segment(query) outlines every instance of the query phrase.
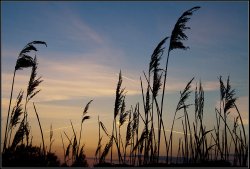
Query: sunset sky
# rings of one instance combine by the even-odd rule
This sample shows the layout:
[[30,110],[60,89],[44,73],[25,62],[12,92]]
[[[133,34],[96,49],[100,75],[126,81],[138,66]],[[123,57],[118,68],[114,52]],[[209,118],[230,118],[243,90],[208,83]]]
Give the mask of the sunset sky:
[[[147,72],[151,55],[156,46],[164,37],[169,36],[177,20],[183,12],[195,6],[202,6],[199,10],[194,13],[187,25],[192,28],[185,32],[189,39],[183,43],[191,48],[185,51],[181,50],[171,51],[169,63],[166,91],[166,97],[163,116],[166,129],[170,130],[174,112],[181,92],[188,81],[195,77],[192,88],[201,80],[205,91],[205,99],[204,122],[211,130],[215,124],[215,109],[220,98],[218,77],[222,76],[224,81],[230,76],[232,88],[236,89],[237,103],[248,132],[249,97],[248,62],[249,61],[248,2],[114,2],[2,2],[1,26],[1,111],[2,145],[4,134],[13,73],[18,54],[27,43],[36,40],[45,41],[48,46],[36,45],[39,50],[36,54],[38,61],[38,76],[42,76],[43,81],[39,87],[42,91],[31,100],[28,110],[31,129],[34,144],[41,145],[41,137],[36,117],[31,102],[35,102],[45,134],[45,140],[48,146],[49,136],[49,130],[51,123],[54,130],[54,142],[52,147],[53,151],[60,154],[62,150],[62,145],[60,135],[64,131],[71,136],[70,119],[79,135],[81,116],[84,108],[89,100],[94,100],[90,105],[88,115],[92,117],[83,123],[83,141],[85,145],[85,152],[88,157],[93,157],[98,141],[98,126],[97,121],[98,115],[107,128],[111,132],[116,87],[120,69],[123,76],[123,87],[126,87],[126,106],[127,110],[139,101],[141,110],[143,109],[140,84],[141,76],[146,87],[146,82],[142,71]],[[15,82],[13,98],[14,104],[20,89],[26,90],[31,68],[17,71]],[[182,132],[181,123],[176,123],[175,132]],[[165,66],[167,51],[163,56],[161,67]],[[194,97],[193,93],[188,101],[193,103]],[[68,144],[65,137],[64,142]],[[31,53],[32,57],[36,53]]]

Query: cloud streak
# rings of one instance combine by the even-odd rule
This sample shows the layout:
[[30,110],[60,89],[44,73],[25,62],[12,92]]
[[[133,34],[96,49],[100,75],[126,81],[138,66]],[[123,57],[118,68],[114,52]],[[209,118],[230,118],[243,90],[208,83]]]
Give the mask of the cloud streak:
[[[38,68],[38,76],[42,75],[42,79],[44,80],[39,87],[42,90],[37,97],[39,98],[38,101],[45,101],[62,100],[69,99],[78,98],[83,96],[93,98],[93,97],[114,96],[117,82],[118,79],[117,68],[112,68],[106,65],[102,65],[98,63],[98,61],[91,60],[91,61],[82,59],[70,60],[63,60],[59,61],[51,60],[47,60],[44,58],[38,58],[39,63]],[[127,95],[137,95],[141,94],[140,83],[136,76],[136,73],[127,71],[123,75],[124,80],[123,85],[126,89],[128,91]],[[187,83],[179,79],[169,78],[166,90],[170,92],[182,91]],[[18,73],[16,78],[15,89],[22,89],[26,90],[26,86],[28,82],[29,76],[29,70],[21,73]],[[10,85],[13,74],[3,72],[2,75],[3,79],[2,88],[3,95],[6,99],[10,91]],[[205,91],[213,91],[219,89],[219,83],[211,81],[204,81],[203,86]],[[146,84],[145,78],[142,83]],[[193,89],[195,89],[195,84],[193,84]],[[76,59],[81,56],[75,56]]]

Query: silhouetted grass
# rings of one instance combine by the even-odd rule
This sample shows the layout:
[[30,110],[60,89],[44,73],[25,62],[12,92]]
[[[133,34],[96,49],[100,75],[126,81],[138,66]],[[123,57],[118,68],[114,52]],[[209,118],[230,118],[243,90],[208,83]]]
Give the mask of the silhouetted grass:
[[[10,100],[7,118],[3,151],[2,155],[3,159],[3,166],[16,166],[20,167],[35,166],[59,166],[60,163],[55,154],[50,152],[50,149],[46,154],[45,148],[42,129],[38,114],[36,110],[35,104],[33,103],[34,108],[42,136],[43,148],[39,147],[32,145],[32,138],[30,141],[30,131],[31,127],[29,124],[27,116],[28,114],[27,109],[27,105],[32,98],[41,91],[36,89],[42,81],[40,77],[36,79],[37,73],[37,61],[36,57],[32,58],[31,56],[27,55],[30,51],[38,51],[34,45],[37,44],[43,44],[47,46],[45,42],[41,41],[34,41],[29,43],[24,47],[20,53],[16,63],[13,79]],[[30,78],[27,89],[25,101],[24,108],[22,102],[24,91],[23,93],[22,89],[18,95],[16,104],[13,108],[10,118],[9,117],[12,96],[15,76],[16,71],[24,68],[28,68],[32,67]],[[19,126],[16,131],[13,140],[12,135],[14,129],[19,123]],[[22,143],[25,136],[26,138],[26,144]],[[20,122],[20,118],[22,114],[24,114],[23,118]],[[12,142],[10,145],[11,138]]]
[[[160,61],[165,49],[164,45],[168,37],[164,38],[157,46],[151,56],[149,67],[148,76],[143,71],[146,81],[146,91],[144,88],[141,77],[140,79],[144,113],[144,118],[139,110],[139,104],[136,106],[138,123],[140,118],[144,125],[140,135],[137,126],[136,131],[136,139],[133,138],[134,134],[134,130],[132,126],[136,125],[131,115],[131,111],[129,111],[129,115],[127,127],[125,150],[123,163],[127,162],[126,158],[129,157],[129,161],[127,164],[134,166],[211,166],[231,166],[229,154],[232,154],[231,147],[234,147],[234,165],[247,166],[248,150],[248,144],[246,140],[246,136],[244,127],[240,113],[235,103],[236,99],[234,90],[232,90],[228,80],[225,86],[220,77],[221,102],[219,110],[216,107],[216,123],[213,129],[207,129],[203,119],[204,99],[204,93],[202,83],[199,83],[199,88],[196,84],[194,104],[187,104],[191,93],[191,84],[194,78],[189,81],[184,89],[180,94],[180,98],[175,111],[170,133],[169,139],[167,140],[162,118],[164,101],[167,72],[170,52],[175,49],[181,49],[185,50],[190,48],[184,45],[182,41],[189,39],[184,32],[186,29],[190,29],[186,24],[194,12],[200,8],[198,6],[185,11],[177,21],[170,37],[170,42],[168,50],[166,65],[165,69],[160,69]],[[183,138],[179,138],[179,143],[176,164],[172,161],[173,153],[173,137],[174,125],[176,120],[181,120],[183,131]],[[116,142],[117,135],[114,135],[114,130],[116,127],[113,122],[113,133],[103,152],[103,155],[96,166],[106,166],[109,164],[104,160],[113,144],[113,138]],[[160,143],[162,128],[164,135],[166,151],[166,164],[159,163],[159,155],[161,147]],[[238,115],[234,121],[234,127],[231,129],[227,121],[232,108],[236,109]],[[194,105],[194,122],[190,121],[189,108]],[[161,87],[162,91],[161,101],[159,105],[157,97]],[[157,121],[158,133],[156,136],[154,122]],[[177,112],[183,111],[183,115],[177,118]],[[116,166],[112,161],[112,149],[111,151],[111,161],[110,166]],[[119,128],[119,143],[118,150],[120,150],[120,125]],[[120,88],[121,83],[120,78],[116,89]],[[126,115],[120,113],[120,123],[122,118]],[[224,123],[223,132],[219,132],[222,128],[222,123]],[[120,154],[118,151],[119,165],[120,163]],[[127,153],[127,147],[130,147],[130,151]],[[183,159],[180,165],[178,159]],[[154,118],[154,114],[157,114],[157,119]],[[98,146],[98,151],[100,148],[100,140]],[[116,112],[115,117],[119,114]],[[231,142],[229,144],[228,138]],[[114,117],[114,122],[116,121]]]
[[[34,103],[33,104],[33,105],[36,115],[40,129],[41,134],[42,138],[43,147],[43,151],[44,155],[46,154],[45,147],[44,138],[42,129],[39,117]],[[50,148],[51,150],[51,145]],[[49,152],[50,152],[50,151],[49,150]]]
[[[166,37],[160,41],[154,50],[150,60],[147,74],[143,71],[146,82],[145,87],[140,76],[142,98],[143,102],[143,109],[140,109],[140,105],[137,101],[135,105],[128,109],[125,101],[126,95],[125,88],[122,88],[122,73],[120,71],[115,94],[113,122],[111,132],[109,132],[102,121],[98,118],[98,142],[95,154],[96,167],[102,167],[107,166],[111,167],[138,166],[148,167],[153,166],[159,167],[174,166],[242,166],[247,166],[248,160],[248,142],[242,118],[236,103],[237,98],[234,89],[231,89],[229,76],[225,84],[221,76],[219,77],[220,91],[220,106],[215,108],[215,125],[211,128],[207,128],[204,117],[204,109],[205,99],[204,92],[201,81],[195,88],[194,99],[191,99],[191,87],[194,77],[187,83],[185,87],[180,93],[180,97],[173,115],[169,138],[167,139],[163,118],[165,99],[165,90],[167,82],[167,74],[170,52],[176,49],[181,49],[185,50],[189,48],[183,44],[183,41],[188,39],[184,31],[191,28],[186,26],[189,19],[200,7],[197,6],[185,11],[177,21],[172,32],[170,37]],[[72,130],[69,135],[65,132],[61,137],[64,159],[62,166],[55,154],[51,152],[53,141],[54,143],[52,125],[51,123],[48,150],[45,147],[43,132],[42,127],[35,103],[33,104],[41,134],[43,148],[32,145],[32,139],[30,139],[30,127],[28,119],[27,103],[41,91],[36,89],[42,81],[41,77],[37,78],[37,58],[27,55],[31,51],[37,51],[34,44],[42,44],[47,46],[45,42],[41,41],[34,41],[27,44],[21,51],[17,60],[13,76],[5,133],[3,152],[3,166],[54,166],[87,167],[88,165],[84,151],[84,144],[82,144],[83,122],[91,118],[87,115],[90,104],[93,100],[89,101],[83,110],[79,135],[75,131],[74,124],[70,121]],[[22,105],[24,94],[23,89],[18,94],[15,105],[10,113],[16,70],[32,67],[29,83],[28,83],[24,106]],[[181,121],[183,136],[178,138],[178,149],[175,162],[173,159],[173,152],[174,136],[174,128],[177,120]],[[162,131],[164,135],[165,147],[165,163],[160,163],[160,150],[162,150],[161,137]],[[165,50],[165,45],[169,38],[169,44],[166,61],[165,69],[161,69],[161,60]],[[232,111],[236,111],[237,115],[234,119],[233,126],[230,126],[229,120]],[[113,146],[114,142],[118,160],[118,164],[113,163]],[[104,148],[102,142],[106,136],[108,140]],[[233,161],[231,165],[230,161],[230,155],[233,154]],[[122,132],[121,127],[127,128],[124,134]],[[110,152],[110,163],[106,160]],[[22,143],[24,138],[26,138],[26,144]],[[194,107],[194,111],[190,111],[190,107]],[[143,129],[139,130],[140,122]],[[67,143],[63,142],[66,136]],[[193,114],[194,120],[190,120]],[[187,102],[191,100],[192,104]],[[23,113],[23,119],[20,118]]]
[[46,47],[47,45],[45,42],[41,41],[33,41],[29,43],[20,51],[18,58],[16,62],[16,64],[13,75],[12,85],[11,89],[9,105],[8,109],[6,125],[5,131],[5,135],[3,149],[3,153],[7,147],[6,146],[8,138],[9,130],[8,131],[9,121],[9,117],[11,105],[12,99],[13,91],[15,80],[16,71],[18,70],[22,70],[24,68],[34,67],[34,59],[30,56],[28,54],[29,52],[34,51],[38,51],[36,47],[33,45],[38,44],[44,44]]
[[[93,100],[90,100],[86,105],[83,111],[82,117],[81,120],[81,127],[80,132],[79,139],[77,139],[77,136],[72,122],[70,120],[73,136],[71,140],[68,135],[64,132],[65,135],[69,142],[68,146],[67,147],[65,151],[65,148],[64,143],[62,135],[61,136],[64,153],[64,163],[61,165],[64,166],[78,167],[82,166],[83,167],[87,167],[88,165],[87,160],[86,162],[86,157],[84,153],[84,145],[85,144],[81,145],[82,131],[82,126],[84,121],[90,119],[90,116],[85,115],[88,113],[89,106]],[[70,151],[71,153],[71,159],[70,156]],[[71,163],[68,162],[71,161]],[[79,140],[78,142],[76,141]],[[73,138],[73,142],[72,140]]]

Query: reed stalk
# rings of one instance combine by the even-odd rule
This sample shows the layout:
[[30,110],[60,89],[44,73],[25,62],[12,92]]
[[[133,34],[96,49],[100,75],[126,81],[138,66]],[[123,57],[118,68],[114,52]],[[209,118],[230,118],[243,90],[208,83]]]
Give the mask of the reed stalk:
[[43,151],[44,157],[46,154],[44,141],[44,138],[42,129],[40,121],[39,116],[36,109],[35,104],[33,101],[33,106],[35,111],[39,126],[42,138],[43,147]]

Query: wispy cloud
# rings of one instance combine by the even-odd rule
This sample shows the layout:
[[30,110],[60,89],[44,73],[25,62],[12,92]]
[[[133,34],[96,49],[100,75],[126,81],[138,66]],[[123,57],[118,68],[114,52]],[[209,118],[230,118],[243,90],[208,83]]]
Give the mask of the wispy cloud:
[[[184,135],[186,133],[179,131],[177,131],[173,130],[172,132],[178,134],[180,134]],[[167,132],[171,132],[171,131],[172,130],[166,129],[164,130]],[[160,130],[157,128],[155,128],[155,130]],[[187,135],[190,135],[190,133],[187,133]],[[164,131],[162,128],[161,131]]]
[[[57,30],[56,34],[60,34],[64,36],[65,41],[66,39],[74,42],[79,43],[90,46],[91,45],[98,45],[98,46],[107,44],[105,39],[104,36],[97,32],[94,27],[87,23],[84,16],[80,16],[77,12],[70,8],[66,6],[59,6],[55,5],[57,6],[57,11],[55,14],[54,9],[48,9],[48,11],[42,15],[44,15],[44,17],[47,17],[53,28]],[[57,20],[57,22],[54,21]],[[63,15],[63,20],[62,18]]]
[[204,81],[206,82],[202,82],[203,87],[204,91],[212,91],[219,90],[219,81]]
[[[58,131],[64,130],[70,128],[72,128],[72,126],[70,125],[66,126],[64,126],[53,129],[52,129],[53,132]],[[46,130],[43,132],[47,133],[51,131],[51,130]],[[74,126],[79,126],[80,124],[79,122],[78,124],[74,124]]]
[[[42,74],[42,79],[44,80],[39,87],[42,91],[37,96],[37,101],[43,102],[44,101],[52,101],[59,100],[72,99],[82,97],[87,97],[91,98],[95,97],[112,96],[115,94],[115,90],[118,78],[117,75],[116,70],[106,66],[93,63],[87,61],[83,62],[73,61],[70,63],[66,63],[62,61],[61,63],[48,61],[41,61],[40,65],[42,66],[38,68],[38,76]],[[141,94],[140,84],[137,76],[132,78],[130,76],[125,74],[123,77],[124,79],[123,86],[126,87],[127,95]],[[186,84],[187,83],[180,80],[174,79],[170,79],[166,88],[168,92],[174,92],[183,90]],[[3,73],[2,76],[4,80],[2,86],[3,97],[7,98],[10,90],[10,82],[11,84],[12,74],[8,73]],[[26,90],[26,86],[29,78],[29,74],[27,70],[27,74],[18,74],[17,77],[15,87],[17,89],[21,89]],[[217,82],[205,82],[203,83],[205,91],[218,90],[218,86]],[[143,84],[146,84],[145,80]],[[193,89],[196,87],[193,85]]]
[[[71,128],[73,127],[71,125],[67,125],[69,126],[64,126],[53,129],[51,130],[54,131],[59,131]],[[180,131],[177,131],[173,130],[172,132],[177,134],[181,134],[184,135],[184,133]],[[80,123],[76,123],[78,124],[74,124],[74,127],[79,126],[80,126]],[[50,132],[50,129],[46,130],[45,129],[45,133]],[[164,130],[167,132],[171,132],[172,131],[168,129]],[[117,121],[118,126],[119,125],[119,121]],[[158,128],[155,128],[155,130],[158,130]],[[190,133],[187,133],[187,135],[190,135]],[[125,122],[126,125],[128,122]],[[163,132],[163,129],[162,130]]]
[[[37,95],[40,101],[59,100],[68,99],[81,96],[88,97],[93,97],[112,96],[115,94],[115,90],[116,84],[118,79],[116,75],[116,70],[104,65],[87,61],[83,61],[83,62],[75,60],[67,63],[65,61],[57,62],[43,60],[39,63],[38,70],[38,76],[42,75],[42,79],[44,80],[39,87],[42,91]],[[29,77],[29,73],[27,70],[26,74],[18,74],[16,78],[15,89],[21,89],[26,90],[27,85]],[[10,73],[3,73],[2,76],[4,80],[2,84],[2,91],[4,97],[8,97],[8,93],[10,92],[10,85],[13,75]],[[138,93],[137,89],[137,85],[132,83],[126,83],[126,88],[130,91],[126,94],[133,94]]]
[[104,43],[104,41],[103,37],[87,24],[84,22],[82,18],[76,17],[78,16],[71,14],[74,16],[69,16],[69,19],[72,23],[72,31],[70,32],[74,32],[74,38],[79,40],[79,39],[81,40],[85,38],[89,39],[98,44],[100,44],[99,45]]
[[[126,76],[122,75],[122,79],[123,78],[130,81],[131,82],[136,83],[140,82],[139,81]],[[120,74],[116,73],[116,76],[119,77],[119,75]]]

